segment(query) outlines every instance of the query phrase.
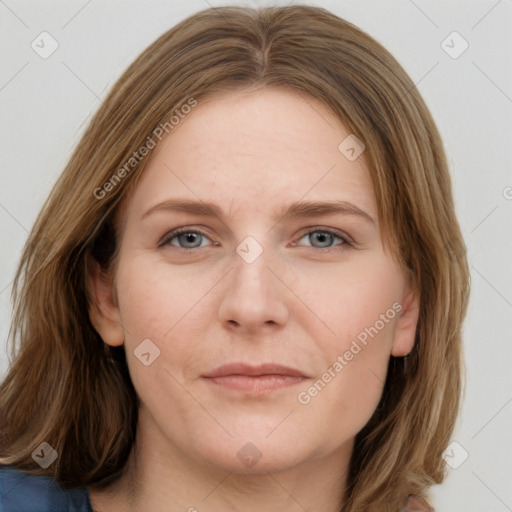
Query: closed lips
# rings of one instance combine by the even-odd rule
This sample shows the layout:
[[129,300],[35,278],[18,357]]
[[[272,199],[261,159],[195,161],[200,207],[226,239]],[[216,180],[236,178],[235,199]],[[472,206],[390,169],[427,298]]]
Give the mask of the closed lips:
[[203,375],[206,378],[216,378],[237,375],[255,377],[275,375],[308,378],[305,374],[296,369],[280,365],[272,364],[263,364],[255,366],[244,363],[229,363],[221,366],[210,372]]
[[222,366],[204,375],[204,378],[216,386],[250,395],[259,395],[264,394],[300,383],[307,377],[300,371],[296,369],[274,364],[262,364],[257,366],[249,365],[242,363],[230,363]]

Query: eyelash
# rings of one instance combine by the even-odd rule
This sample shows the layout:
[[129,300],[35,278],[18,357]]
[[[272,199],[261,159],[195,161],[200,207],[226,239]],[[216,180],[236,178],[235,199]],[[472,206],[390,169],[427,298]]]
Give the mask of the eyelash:
[[[310,234],[319,232],[319,233],[332,235],[342,241],[342,243],[328,247],[322,248],[321,247],[305,246],[324,252],[330,252],[334,250],[342,250],[348,247],[353,247],[354,243],[350,240],[348,236],[332,230],[315,227],[310,229],[299,238],[301,239]],[[170,241],[181,234],[188,233],[198,234],[209,239],[210,237],[205,233],[200,230],[185,228],[177,228],[166,235],[163,240],[158,246],[161,247],[169,245],[186,253],[190,253],[195,252],[203,247],[191,248],[184,248],[172,245]],[[219,244],[214,242],[213,245],[217,245]],[[298,244],[292,244],[296,246]]]

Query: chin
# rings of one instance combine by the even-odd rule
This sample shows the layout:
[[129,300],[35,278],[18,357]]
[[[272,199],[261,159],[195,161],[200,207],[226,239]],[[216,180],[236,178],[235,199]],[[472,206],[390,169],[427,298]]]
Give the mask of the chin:
[[225,436],[208,439],[203,438],[203,442],[193,443],[196,454],[204,464],[239,474],[255,475],[286,470],[298,465],[308,457],[308,452],[313,451],[300,446],[288,434],[286,440],[274,432],[268,437],[268,429],[240,428],[240,433],[232,438]]

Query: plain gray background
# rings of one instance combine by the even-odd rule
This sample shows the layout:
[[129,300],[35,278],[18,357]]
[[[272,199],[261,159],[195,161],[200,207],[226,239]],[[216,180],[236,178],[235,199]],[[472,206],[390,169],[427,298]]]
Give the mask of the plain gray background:
[[[512,365],[512,244],[511,240],[512,212],[512,67],[512,0],[448,1],[407,0],[391,1],[306,1],[321,6],[358,25],[389,49],[405,67],[427,102],[443,137],[451,165],[458,216],[466,241],[472,276],[472,297],[465,326],[467,381],[463,411],[447,459],[453,467],[445,484],[432,488],[437,512],[512,511]],[[238,3],[212,0],[168,1],[34,1],[0,0],[0,341],[0,380],[10,364],[5,349],[8,335],[11,285],[20,251],[41,206],[94,111],[120,74],[148,44],[185,17],[206,7]],[[45,60],[30,45],[45,30],[58,44],[57,50]],[[268,2],[246,1],[244,5],[261,6]]]

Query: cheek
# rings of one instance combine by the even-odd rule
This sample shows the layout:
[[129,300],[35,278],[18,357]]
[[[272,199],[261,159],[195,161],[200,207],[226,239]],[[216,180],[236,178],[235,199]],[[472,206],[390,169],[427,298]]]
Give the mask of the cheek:
[[[131,261],[127,261],[118,271],[118,286],[119,306],[127,338],[126,343],[131,345],[146,338],[154,339],[157,344],[162,342],[185,323],[193,329],[197,325],[197,319],[204,315],[202,302],[212,285],[211,280],[203,273],[199,273],[202,277],[188,275],[179,267],[171,272],[168,267],[160,262],[146,262],[141,258],[135,258]],[[196,321],[190,322],[193,317]]]
[[319,328],[323,325],[323,335],[315,338],[329,340],[328,345],[335,351],[341,350],[352,340],[360,336],[363,342],[368,328],[374,332],[374,327],[383,334],[379,339],[389,339],[391,328],[397,316],[397,303],[402,295],[403,289],[403,277],[399,267],[381,253],[364,255],[356,255],[345,264],[308,266],[295,269],[294,276],[300,284],[300,293],[311,314],[318,320],[309,324]]
[[[322,349],[324,365],[320,373],[315,376],[306,388],[300,389],[297,398],[305,418],[322,417],[322,421],[325,426],[325,435],[333,449],[341,436],[349,438],[356,435],[368,422],[376,409],[381,398],[385,383],[395,323],[395,319],[390,319],[388,324],[381,320],[376,321],[372,314],[352,318],[340,319],[336,325],[341,334],[328,340],[324,336]],[[333,436],[333,425],[337,425],[339,436]],[[389,317],[394,314],[394,309],[388,308],[392,312]]]
[[337,272],[330,272],[325,275],[317,274],[317,279],[310,282],[308,289],[309,304],[314,305],[316,315],[323,321],[314,323],[315,327],[308,328],[312,337],[316,340],[323,357],[323,370],[309,388],[300,390],[304,393],[299,396],[299,402],[310,407],[312,412],[318,408],[318,413],[330,411],[332,422],[341,417],[353,425],[354,433],[361,429],[374,412],[383,391],[397,319],[401,310],[400,298],[403,284],[401,271],[391,262],[384,258],[374,258],[373,260],[352,266],[349,272],[340,267]]
[[[197,355],[201,341],[204,337],[205,321],[207,317],[205,296],[211,286],[206,279],[185,279],[179,269],[170,275],[169,271],[163,272],[163,267],[156,264],[148,265],[143,263],[142,258],[130,260],[124,260],[117,273],[119,305],[125,336],[125,348],[129,372],[136,390],[143,402],[156,404],[168,402],[171,395],[177,404],[183,399],[183,391],[178,383],[184,381],[190,372],[197,371],[198,360]],[[183,409],[182,414],[188,413]]]
[[207,280],[185,278],[179,268],[171,274],[168,267],[152,262],[148,265],[142,258],[124,259],[117,272],[119,305],[125,336],[125,348],[129,372],[134,386],[141,400],[153,413],[162,415],[162,422],[169,408],[162,408],[162,404],[172,403],[179,413],[176,417],[176,425],[186,424],[194,403],[188,400],[180,383],[186,380],[184,376],[197,368],[197,355],[206,316],[203,299],[209,288]]

